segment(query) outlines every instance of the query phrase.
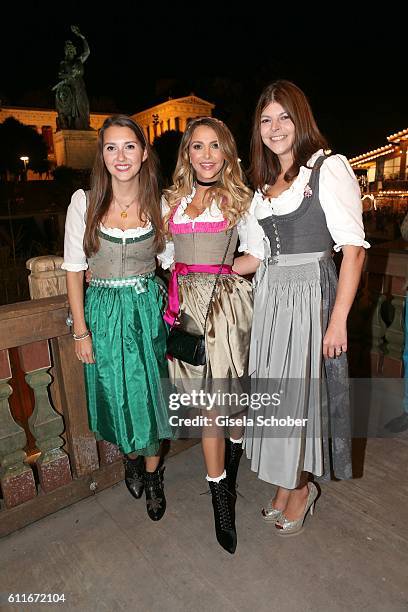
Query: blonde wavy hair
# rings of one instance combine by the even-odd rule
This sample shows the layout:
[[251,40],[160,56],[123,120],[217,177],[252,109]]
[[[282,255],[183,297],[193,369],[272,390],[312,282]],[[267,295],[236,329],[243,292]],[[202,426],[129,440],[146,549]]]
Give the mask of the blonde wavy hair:
[[252,197],[252,191],[246,186],[244,176],[240,164],[235,140],[227,126],[221,121],[212,117],[200,117],[190,121],[181,139],[176,166],[173,176],[173,185],[164,191],[164,196],[170,208],[170,212],[165,217],[165,225],[168,229],[168,222],[173,210],[178,204],[182,198],[191,194],[195,181],[195,174],[190,161],[189,149],[195,129],[200,126],[207,126],[215,131],[220,148],[225,160],[218,183],[206,191],[203,201],[208,207],[212,201],[216,202],[224,217],[228,222],[228,227],[235,226],[249,208]]

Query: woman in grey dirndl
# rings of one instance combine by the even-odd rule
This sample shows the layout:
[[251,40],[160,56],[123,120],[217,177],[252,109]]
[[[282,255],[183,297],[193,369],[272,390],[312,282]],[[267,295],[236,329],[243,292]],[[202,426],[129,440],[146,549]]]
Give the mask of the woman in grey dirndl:
[[[249,371],[253,381],[253,391],[268,392],[268,397],[273,397],[272,404],[249,412],[245,443],[252,470],[262,479],[278,486],[276,495],[263,510],[264,519],[275,523],[278,535],[289,535],[301,531],[307,511],[313,512],[317,491],[309,475],[328,479],[331,472],[340,479],[351,478],[351,450],[346,351],[347,347],[346,320],[357,289],[368,243],[364,241],[359,186],[345,157],[339,155],[325,156],[327,144],[317,127],[305,95],[291,82],[277,81],[265,89],[260,98],[255,115],[251,153],[251,177],[256,191],[246,223],[246,237],[241,242],[241,249],[247,253],[234,262],[234,270],[242,275],[257,270],[254,281],[255,293]],[[335,251],[343,250],[339,284],[332,256],[333,242]]]

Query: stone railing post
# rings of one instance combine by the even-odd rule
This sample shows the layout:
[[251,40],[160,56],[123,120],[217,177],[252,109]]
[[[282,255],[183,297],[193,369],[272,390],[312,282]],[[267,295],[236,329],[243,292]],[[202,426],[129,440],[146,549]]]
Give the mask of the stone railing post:
[[403,376],[404,327],[404,308],[406,292],[406,284],[408,269],[408,254],[404,256],[405,262],[405,266],[399,260],[397,265],[394,267],[393,274],[390,280],[390,293],[392,297],[390,302],[393,312],[393,318],[385,334],[385,338],[387,343],[387,348],[384,363],[384,374],[389,377],[394,377],[398,378]]
[[31,273],[28,278],[30,295],[30,299],[35,299],[67,294],[66,283],[66,271],[61,269],[63,258],[55,255],[48,255],[29,259],[26,263],[26,267]]
[[394,296],[390,303],[394,309],[394,316],[390,325],[387,329],[385,335],[387,346],[386,354],[387,358],[387,372],[389,376],[400,377],[402,376],[403,368],[402,358],[404,347],[404,322],[403,318],[404,308],[404,298],[401,296]]
[[47,493],[71,481],[72,477],[68,455],[61,448],[64,444],[64,440],[60,437],[64,430],[64,423],[60,414],[54,410],[50,403],[48,392],[48,387],[52,380],[48,372],[51,367],[51,363],[48,340],[41,341],[19,347],[20,362],[28,385],[33,389],[35,400],[34,410],[28,421],[30,429],[36,441],[36,446],[42,452],[36,463],[42,490]]
[[122,454],[117,446],[109,442],[102,440],[98,440],[97,444],[99,452],[100,460],[101,465],[105,465],[113,463],[118,460],[122,458]]
[[12,388],[8,383],[12,376],[8,350],[3,348],[0,352],[0,470],[0,479],[4,501],[6,508],[11,508],[34,498],[37,494],[34,476],[31,468],[25,463],[26,455],[23,449],[27,442],[26,435],[23,428],[15,422],[11,414],[8,399],[12,392]]
[[79,478],[99,469],[99,461],[95,436],[88,428],[88,417],[84,386],[83,365],[77,358],[75,354],[74,340],[68,335],[55,338],[51,341],[54,364],[55,376],[59,383],[59,397],[54,402],[58,401],[63,411],[66,428],[65,434],[69,451],[71,466],[74,475]]
[[381,313],[382,306],[386,300],[386,296],[381,292],[382,278],[371,278],[366,273],[363,287],[359,290],[351,310],[349,318],[350,361],[351,371],[356,375],[363,376],[378,375],[382,360],[385,341],[386,326]]
[[371,328],[370,330],[372,339],[371,346],[371,350],[374,352],[381,353],[384,348],[384,343],[386,332],[386,325],[382,317],[381,311],[383,305],[387,300],[385,294],[376,294],[372,291],[372,302],[374,306],[373,313],[371,320]]

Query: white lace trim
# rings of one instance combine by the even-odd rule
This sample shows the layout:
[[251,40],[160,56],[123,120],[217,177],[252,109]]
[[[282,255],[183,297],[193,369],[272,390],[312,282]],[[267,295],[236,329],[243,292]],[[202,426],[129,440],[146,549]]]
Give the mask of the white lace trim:
[[[284,214],[291,212],[297,208],[303,200],[305,188],[310,178],[311,169],[305,166],[301,166],[298,174],[291,186],[276,197],[266,198],[260,189],[255,191],[253,203],[251,207],[251,211],[257,209],[256,218],[263,218],[273,213],[277,215]],[[323,154],[323,150],[318,150],[308,161],[308,166],[313,166],[315,160]],[[267,184],[264,191],[268,188]]]
[[210,207],[206,208],[202,213],[193,219],[192,219],[184,212],[188,206],[192,201],[196,193],[196,189],[194,186],[191,194],[182,198],[172,221],[177,224],[182,223],[191,223],[192,221],[207,222],[213,222],[224,221],[224,218],[217,204],[213,201]]
[[119,228],[113,228],[107,227],[100,223],[100,228],[102,232],[108,235],[113,237],[124,238],[135,238],[143,235],[147,233],[152,230],[152,225],[150,220],[145,227],[130,228],[123,230]]

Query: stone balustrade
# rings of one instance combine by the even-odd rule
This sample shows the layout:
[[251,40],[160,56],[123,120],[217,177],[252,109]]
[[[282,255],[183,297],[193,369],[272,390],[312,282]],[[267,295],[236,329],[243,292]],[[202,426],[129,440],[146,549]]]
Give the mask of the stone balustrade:
[[[121,455],[116,447],[106,442],[97,442],[93,433],[89,431],[83,377],[83,367],[75,355],[73,342],[66,324],[68,305],[65,294],[0,307],[0,482],[3,499],[0,508],[0,537],[56,510],[114,484],[123,478]],[[16,349],[19,367],[25,374],[25,379],[33,399],[32,413],[28,419],[28,427],[34,439],[36,450],[29,458],[26,454],[27,439],[25,430],[17,420],[10,403],[11,396],[22,390],[13,387],[14,373],[10,358],[10,349]]]
[[383,243],[368,250],[360,289],[357,294],[349,319],[350,357],[352,375],[366,377],[401,377],[403,373],[402,357],[404,346],[404,323],[403,316],[408,274],[408,243],[401,239],[390,243]]
[[[65,273],[61,268],[62,258],[53,256],[30,259],[26,267],[32,272],[29,281],[32,301],[0,306],[0,482],[3,500],[0,505],[0,536],[8,533],[123,479],[123,469],[118,449],[109,443],[96,440],[88,425],[82,365],[75,356],[74,347],[66,322],[68,313]],[[404,334],[403,313],[408,266],[408,244],[401,240],[372,248],[368,252],[360,288],[349,317],[349,334],[351,375],[359,377],[401,377]],[[10,355],[13,348],[13,362],[18,361],[20,384],[27,384],[27,391],[32,398],[32,413],[23,424],[11,407],[11,397],[18,395]],[[32,434],[35,444],[35,453],[27,457],[27,430]]]

